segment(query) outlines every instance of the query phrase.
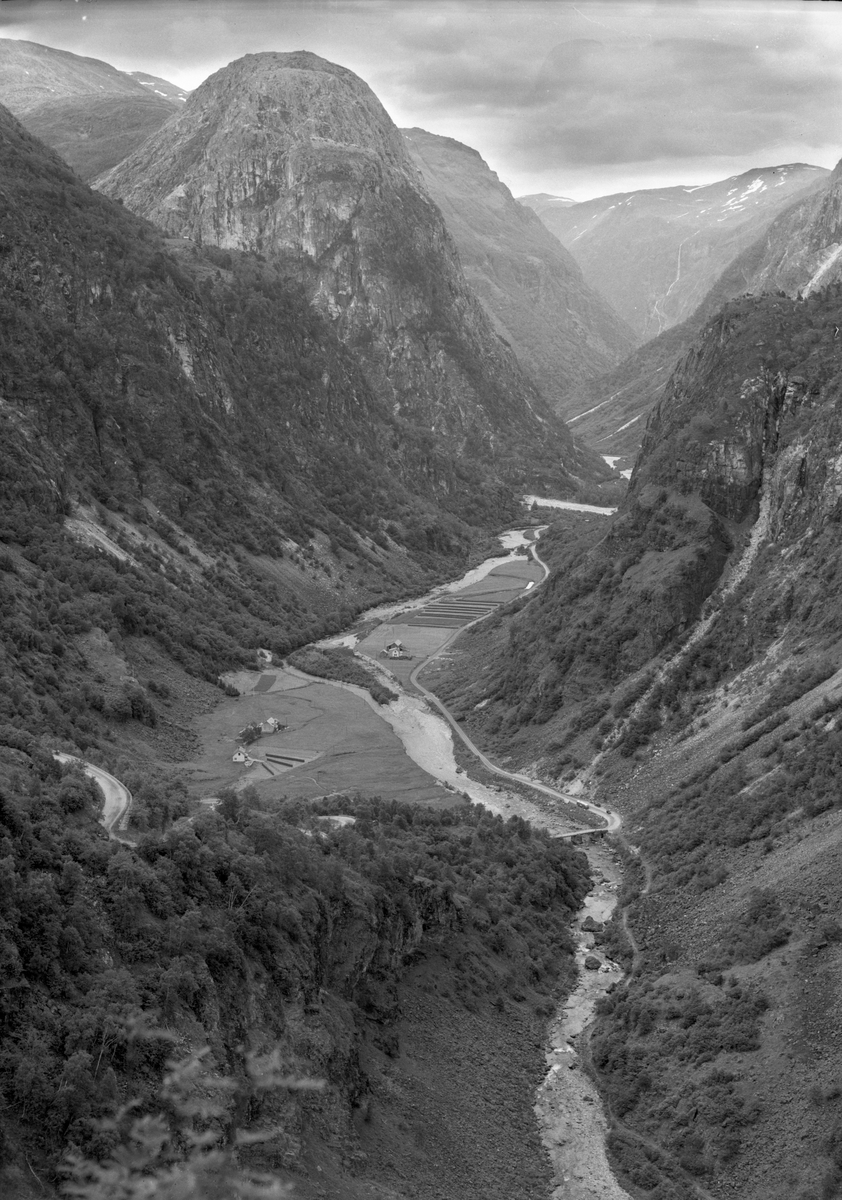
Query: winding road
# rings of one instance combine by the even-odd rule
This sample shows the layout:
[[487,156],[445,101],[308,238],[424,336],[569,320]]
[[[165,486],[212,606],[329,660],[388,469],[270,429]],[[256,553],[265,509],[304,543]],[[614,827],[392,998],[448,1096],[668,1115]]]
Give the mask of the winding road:
[[[566,803],[573,803],[588,810],[604,823],[599,827],[600,832],[615,832],[620,828],[621,818],[618,813],[604,810],[580,797],[535,780],[523,774],[508,771],[492,762],[471,740],[444,704],[418,680],[419,673],[447,649],[458,634],[484,620],[491,614],[487,613],[466,623],[454,631],[451,637],[436,650],[420,662],[410,674],[410,683],[445,719],[455,734],[488,771],[499,777],[524,784],[534,790]],[[532,556],[544,572],[543,578],[533,587],[522,592],[521,596],[534,595],[538,588],[544,584],[549,576],[549,568],[538,553],[535,542],[528,547]],[[576,830],[555,836],[564,839],[568,839],[595,832],[594,827],[584,826]]]
[[126,830],[133,797],[128,788],[112,775],[103,769],[69,754],[61,752],[53,752],[53,758],[64,764],[76,763],[81,766],[84,773],[95,781],[104,795],[104,806],[100,821],[110,838],[127,844],[127,839],[119,836],[117,830]]

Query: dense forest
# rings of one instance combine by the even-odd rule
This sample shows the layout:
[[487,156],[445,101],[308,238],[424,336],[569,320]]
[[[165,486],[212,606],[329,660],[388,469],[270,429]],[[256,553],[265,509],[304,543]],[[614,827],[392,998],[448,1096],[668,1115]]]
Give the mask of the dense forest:
[[[365,1101],[366,1078],[355,1063],[366,1017],[387,1037],[401,972],[428,944],[463,939],[456,998],[467,1007],[551,996],[568,977],[569,921],[590,882],[585,857],[514,818],[507,823],[477,807],[439,811],[344,796],[313,806],[290,801],[267,807],[247,794],[226,794],[218,811],[146,834],[131,848],[109,840],[94,823],[97,790],[75,767],[63,768],[45,751],[17,754],[18,769],[5,770],[0,801],[3,973],[1,1083],[4,1098],[3,1161],[9,1187],[25,1154],[46,1178],[54,1177],[65,1154],[123,1163],[127,1183],[133,1176],[120,1151],[122,1127],[101,1124],[129,1100],[135,1116],[159,1114],[162,1067],[175,1048],[209,1044],[214,1073],[235,1079],[237,1088],[213,1119],[212,1128],[281,1126],[259,1152],[255,1165],[276,1168],[295,1164],[294,1142],[308,1123],[350,1121],[351,1109]],[[246,1085],[246,1055],[267,1055],[283,1058],[285,1087],[235,1103]],[[136,1164],[136,1173],[171,1164],[187,1151],[189,1130],[170,1123],[155,1156]],[[289,1079],[317,1078],[322,1090],[289,1089]],[[144,1028],[166,1029],[168,1036],[137,1035]],[[91,1166],[80,1164],[73,1178],[84,1179]]]

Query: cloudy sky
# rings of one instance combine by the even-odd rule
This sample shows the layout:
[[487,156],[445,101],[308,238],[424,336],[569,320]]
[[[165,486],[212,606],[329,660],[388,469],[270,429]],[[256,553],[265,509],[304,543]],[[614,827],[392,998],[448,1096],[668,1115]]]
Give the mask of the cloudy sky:
[[801,160],[832,167],[842,155],[842,4],[817,0],[346,0],[4,0],[0,5],[0,36],[22,38],[105,60],[124,70],[144,70],[190,88],[233,59],[248,52],[310,50],[353,69],[370,84],[397,123],[451,136],[477,148],[516,195],[541,191],[582,199],[619,190],[708,182],[755,167]]

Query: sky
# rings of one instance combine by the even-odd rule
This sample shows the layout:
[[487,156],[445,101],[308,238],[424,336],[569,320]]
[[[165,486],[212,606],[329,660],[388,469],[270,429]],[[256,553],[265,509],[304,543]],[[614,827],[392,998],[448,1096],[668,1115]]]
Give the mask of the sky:
[[704,184],[757,167],[800,161],[831,167],[842,157],[842,3],[825,0],[0,0],[0,37],[20,38],[104,60],[123,70],[143,70],[190,89],[235,58],[253,52],[309,50],[352,69],[371,86],[399,127],[415,126],[455,138],[477,149],[515,195],[544,192],[580,199],[638,188]]

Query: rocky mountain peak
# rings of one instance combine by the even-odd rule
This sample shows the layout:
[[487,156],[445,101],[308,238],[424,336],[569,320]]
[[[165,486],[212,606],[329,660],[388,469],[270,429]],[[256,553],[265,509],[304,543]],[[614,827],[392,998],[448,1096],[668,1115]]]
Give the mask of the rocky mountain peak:
[[[399,134],[385,110],[368,85],[351,71],[309,52],[299,51],[291,53],[267,52],[247,55],[210,76],[195,93],[195,104],[207,111],[224,104],[232,107],[231,117],[241,114],[248,120],[245,130],[253,138],[261,131],[273,134],[289,146],[324,143],[354,151],[374,151],[383,165],[399,169],[406,165]],[[219,136],[226,132],[226,123],[220,123]]]
[[528,461],[564,462],[563,476],[575,460],[575,473],[595,478],[602,471],[597,457],[578,450],[490,323],[465,279],[453,241],[406,148],[403,137],[367,84],[351,71],[306,52],[268,53],[245,55],[213,75],[189,97],[182,110],[117,167],[100,177],[96,186],[169,232],[198,242],[270,256],[304,285],[312,303],[361,358],[373,389],[401,420],[417,422],[484,456],[512,458],[513,447],[529,444]]
[[[183,111],[130,159],[96,181],[101,191],[121,194],[129,204],[168,230],[227,248],[303,252],[316,259],[333,244],[340,229],[347,227],[367,190],[373,200],[387,175],[394,181],[415,176],[398,131],[370,88],[349,70],[307,52],[248,54],[212,75],[188,99]],[[143,170],[157,161],[159,170]]]

